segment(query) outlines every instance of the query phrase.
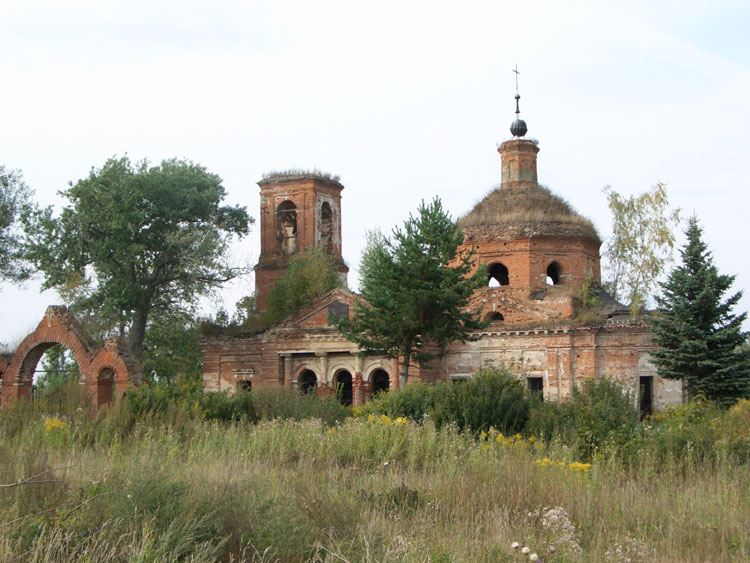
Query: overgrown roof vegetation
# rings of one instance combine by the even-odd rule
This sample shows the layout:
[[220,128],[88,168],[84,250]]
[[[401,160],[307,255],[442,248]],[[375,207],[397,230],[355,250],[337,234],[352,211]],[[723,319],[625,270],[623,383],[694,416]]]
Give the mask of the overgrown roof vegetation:
[[471,211],[459,219],[459,224],[463,227],[501,225],[510,226],[531,227],[536,234],[552,235],[567,234],[577,234],[587,236],[597,241],[601,240],[592,222],[576,212],[568,202],[553,193],[545,186],[525,187],[503,187],[495,186],[482,199],[477,202]]
[[316,168],[311,169],[291,168],[290,169],[279,171],[271,171],[263,174],[263,177],[259,184],[268,183],[272,181],[290,181],[308,179],[315,179],[340,184],[340,176],[323,171],[321,171]]

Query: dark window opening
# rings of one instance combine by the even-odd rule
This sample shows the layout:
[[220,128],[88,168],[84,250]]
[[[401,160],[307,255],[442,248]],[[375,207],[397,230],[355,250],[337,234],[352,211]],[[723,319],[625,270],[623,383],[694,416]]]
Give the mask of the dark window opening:
[[487,314],[485,317],[484,321],[493,324],[500,323],[504,323],[504,316],[499,312],[495,311]]
[[307,394],[316,392],[317,388],[317,379],[316,375],[312,370],[306,369],[299,375],[298,380],[298,388],[302,394]]
[[527,386],[529,391],[533,394],[538,394],[543,401],[544,382],[542,377],[527,377]]
[[349,308],[348,304],[337,301],[328,306],[328,322],[329,326],[333,325],[339,318],[349,318]]
[[639,410],[641,419],[653,413],[653,376],[641,376],[639,379]]
[[347,406],[352,405],[353,401],[353,393],[352,376],[347,370],[341,370],[336,374],[335,383],[337,398],[341,404]]
[[385,370],[381,369],[377,369],[372,373],[370,377],[372,384],[372,395],[374,396],[382,392],[388,392],[390,383],[390,378],[388,374]]
[[240,390],[247,391],[251,391],[252,385],[252,381],[248,380],[242,380],[237,382],[237,388]]
[[546,281],[547,285],[557,285],[561,283],[561,269],[560,265],[556,262],[552,262],[547,268]]
[[506,266],[501,263],[495,263],[487,267],[488,277],[488,287],[506,286],[509,285],[509,272]]

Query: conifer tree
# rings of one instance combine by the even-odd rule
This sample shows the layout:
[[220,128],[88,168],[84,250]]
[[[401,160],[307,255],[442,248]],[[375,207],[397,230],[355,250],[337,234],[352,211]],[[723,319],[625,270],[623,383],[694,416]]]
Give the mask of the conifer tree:
[[682,265],[674,268],[665,282],[661,283],[662,294],[656,298],[658,310],[651,320],[655,343],[660,347],[653,355],[660,377],[683,380],[691,397],[701,392],[709,399],[729,404],[738,398],[750,396],[750,354],[744,344],[748,335],[741,328],[747,313],[736,315],[731,312],[743,293],[738,292],[723,301],[723,295],[733,283],[734,276],[719,274],[705,243],[697,219],[691,217],[686,232],[688,242],[681,251]]
[[344,318],[337,320],[337,326],[348,339],[358,344],[365,353],[387,355],[394,358],[402,358],[400,381],[403,386],[408,380],[408,371],[411,360],[424,364],[435,356],[424,348],[434,346],[441,349],[451,342],[458,340],[465,341],[470,339],[470,333],[482,326],[475,314],[464,310],[473,292],[484,284],[484,272],[480,269],[472,275],[473,255],[458,255],[459,246],[463,243],[463,232],[443,209],[438,198],[429,204],[421,203],[417,216],[410,216],[402,229],[394,229],[392,238],[371,234],[360,264],[360,295],[351,319]]

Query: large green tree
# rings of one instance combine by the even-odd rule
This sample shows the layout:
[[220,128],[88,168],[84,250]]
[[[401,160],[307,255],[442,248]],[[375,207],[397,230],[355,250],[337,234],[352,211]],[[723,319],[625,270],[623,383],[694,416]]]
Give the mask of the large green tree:
[[20,218],[30,209],[31,192],[24,182],[19,171],[10,169],[0,164],[0,280],[12,281],[17,282],[28,278],[30,271],[23,258],[22,245],[22,230],[18,224]]
[[646,303],[665,267],[671,261],[675,242],[674,231],[679,221],[679,210],[670,208],[665,184],[658,183],[648,191],[636,196],[625,197],[608,187],[604,188],[613,220],[613,234],[608,239],[604,250],[606,279],[604,286],[613,297],[629,304],[632,313],[636,315]]
[[688,222],[686,246],[681,250],[682,265],[674,268],[665,282],[661,284],[662,294],[657,297],[658,310],[651,318],[654,341],[660,348],[652,355],[660,376],[670,379],[682,379],[692,397],[701,391],[709,399],[730,403],[738,398],[750,396],[750,352],[744,345],[748,335],[741,330],[747,313],[736,315],[731,312],[743,293],[739,291],[724,300],[723,295],[734,282],[734,276],[719,274],[705,243],[697,220],[694,216]]
[[119,333],[126,342],[136,381],[143,375],[144,340],[151,316],[179,309],[189,310],[197,296],[204,295],[239,273],[239,269],[230,267],[224,256],[232,235],[245,236],[252,221],[244,208],[220,205],[225,194],[220,177],[189,161],[169,159],[153,167],[146,160],[134,164],[126,157],[112,158],[60,194],[69,202],[56,217],[51,208],[38,210],[27,226],[27,255],[44,275],[43,288],[55,288],[76,296],[76,306],[92,312],[111,332]]
[[471,276],[474,264],[473,255],[458,253],[463,240],[463,231],[443,209],[438,198],[429,204],[421,203],[417,216],[410,216],[402,229],[396,228],[390,238],[371,232],[360,266],[360,294],[350,319],[342,318],[337,321],[337,326],[348,339],[357,344],[364,353],[385,355],[402,359],[400,378],[402,386],[408,381],[408,370],[412,359],[422,364],[435,357],[424,348],[433,345],[441,349],[451,342],[469,340],[471,332],[482,326],[475,314],[466,310],[467,303],[473,292],[484,285],[484,273],[480,268]]

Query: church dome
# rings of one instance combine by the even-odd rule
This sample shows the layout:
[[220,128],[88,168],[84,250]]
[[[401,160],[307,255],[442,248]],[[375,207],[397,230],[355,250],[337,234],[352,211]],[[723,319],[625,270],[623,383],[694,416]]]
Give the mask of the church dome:
[[472,210],[459,219],[459,224],[470,231],[481,231],[489,229],[509,237],[582,236],[602,242],[592,222],[578,213],[562,198],[552,193],[548,188],[537,184],[531,185],[495,187],[476,204]]

